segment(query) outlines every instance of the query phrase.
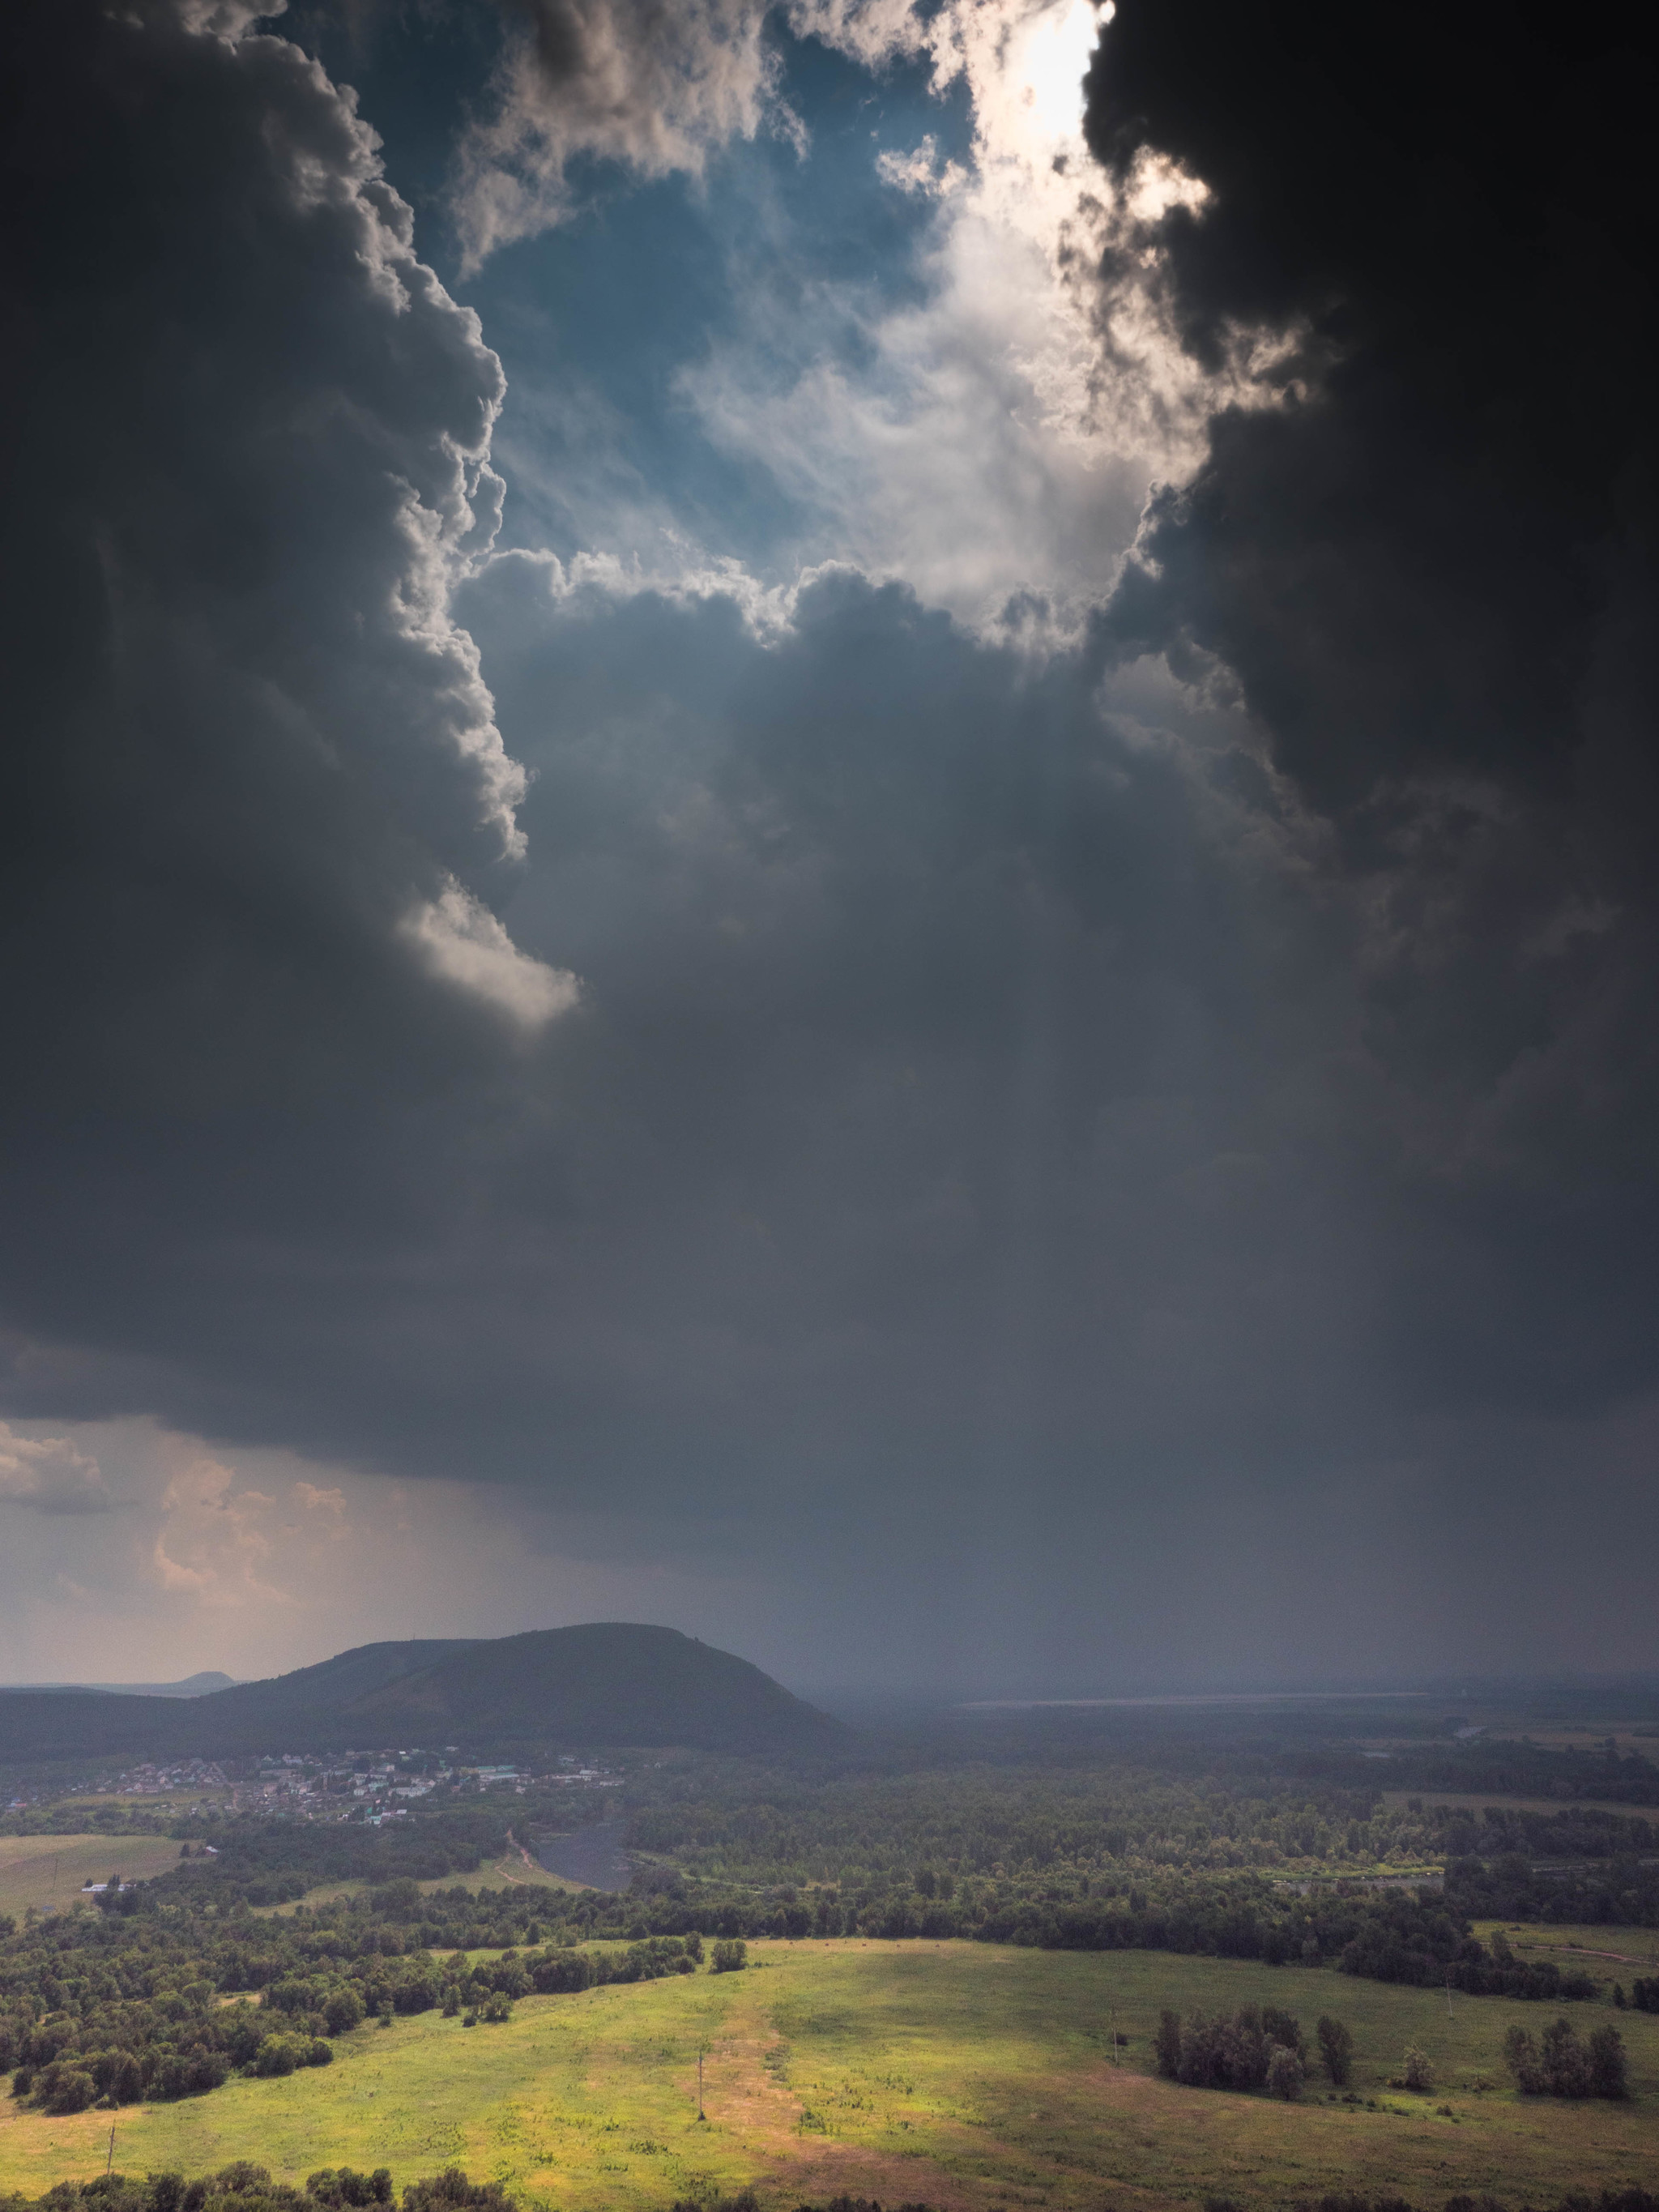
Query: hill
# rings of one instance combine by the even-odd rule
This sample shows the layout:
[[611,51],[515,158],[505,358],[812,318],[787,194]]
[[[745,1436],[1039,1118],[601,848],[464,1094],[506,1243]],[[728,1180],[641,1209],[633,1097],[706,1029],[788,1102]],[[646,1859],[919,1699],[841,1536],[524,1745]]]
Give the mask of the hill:
[[80,1683],[4,1685],[0,1690],[89,1691],[123,1695],[179,1698],[194,1698],[234,1686],[235,1678],[222,1672],[207,1670],[171,1683]]
[[0,1759],[236,1757],[282,1749],[324,1752],[398,1743],[458,1742],[473,1750],[678,1745],[741,1753],[830,1750],[847,1736],[842,1726],[797,1698],[753,1664],[669,1628],[611,1622],[489,1639],[419,1639],[371,1644],[268,1680],[244,1683],[191,1698],[82,1690],[0,1691]]

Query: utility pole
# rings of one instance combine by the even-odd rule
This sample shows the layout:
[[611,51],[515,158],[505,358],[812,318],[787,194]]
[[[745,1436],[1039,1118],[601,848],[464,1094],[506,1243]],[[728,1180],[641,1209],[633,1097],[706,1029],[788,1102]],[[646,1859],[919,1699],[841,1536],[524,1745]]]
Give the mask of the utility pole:
[[1115,2013],[1114,2006],[1109,2012],[1111,2053],[1115,2067],[1120,2063],[1118,2040],[1115,2027]]
[[698,2056],[698,2118],[700,2123],[706,2120],[703,2100],[703,2048],[700,2045]]
[[1449,1969],[1448,1968],[1445,1978],[1445,1990],[1448,2016],[1451,2017],[1453,2011]]
[[106,2161],[106,2179],[112,2169],[112,2159],[116,2132],[116,2126],[113,2123],[111,2129],[108,2152]]

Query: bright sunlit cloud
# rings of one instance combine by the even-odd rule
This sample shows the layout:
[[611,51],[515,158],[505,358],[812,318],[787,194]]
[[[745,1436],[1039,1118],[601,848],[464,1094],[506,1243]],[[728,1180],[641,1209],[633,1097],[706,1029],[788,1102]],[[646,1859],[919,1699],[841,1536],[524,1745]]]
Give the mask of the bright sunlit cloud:
[[[936,88],[964,83],[971,102],[972,143],[966,161],[944,157],[933,134],[872,156],[887,188],[933,203],[933,223],[916,252],[924,296],[872,315],[854,286],[824,284],[780,313],[765,295],[753,299],[742,330],[683,372],[679,388],[723,451],[759,463],[812,520],[801,541],[809,559],[854,561],[872,574],[899,580],[975,627],[997,623],[1012,599],[1036,592],[1054,609],[1058,635],[1106,591],[1135,536],[1151,485],[1187,476],[1203,452],[1207,420],[1222,398],[1250,398],[1237,375],[1212,376],[1182,351],[1152,265],[1113,299],[1110,357],[1103,358],[1099,288],[1078,275],[1096,268],[1109,237],[1176,203],[1201,206],[1205,189],[1169,161],[1135,172],[1119,203],[1083,141],[1083,87],[1104,16],[1090,1],[954,0],[925,21],[914,10],[823,3],[795,10],[798,27],[871,66],[902,55],[928,57]],[[843,343],[849,324],[861,335],[856,350]]]
[[521,951],[495,916],[453,880],[434,901],[420,902],[405,918],[402,930],[434,975],[503,1014],[527,1030],[538,1028],[576,1004],[580,990],[575,978]]
[[1082,142],[1083,82],[1098,35],[1097,14],[1091,0],[1063,0],[1023,23],[1011,36],[1006,79],[1027,118],[1033,146]]

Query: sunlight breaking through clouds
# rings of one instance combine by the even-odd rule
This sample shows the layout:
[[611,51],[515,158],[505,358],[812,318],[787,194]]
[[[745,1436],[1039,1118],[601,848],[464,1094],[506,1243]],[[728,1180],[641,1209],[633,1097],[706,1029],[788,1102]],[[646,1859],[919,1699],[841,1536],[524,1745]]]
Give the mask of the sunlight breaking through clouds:
[[[873,69],[907,57],[927,58],[936,93],[963,85],[971,102],[972,150],[967,161],[943,159],[933,136],[874,157],[888,187],[933,202],[934,219],[917,257],[924,297],[872,313],[852,285],[826,285],[785,317],[755,299],[744,330],[683,372],[680,388],[720,449],[763,467],[814,520],[806,538],[813,558],[850,559],[874,574],[899,579],[971,624],[995,623],[1014,598],[1036,592],[1049,601],[1058,635],[1109,590],[1155,483],[1185,478],[1202,457],[1209,417],[1222,403],[1262,404],[1253,356],[1212,374],[1184,352],[1171,323],[1149,224],[1172,204],[1200,209],[1205,188],[1169,161],[1146,161],[1119,196],[1088,155],[1082,133],[1083,85],[1102,21],[1090,0],[956,0],[928,17],[912,9],[802,3],[791,11],[793,26]],[[1112,298],[1105,360],[1098,264],[1127,240]],[[777,363],[795,362],[793,381],[779,385]],[[858,330],[857,349],[831,333]]]
[[[880,304],[858,278],[818,276],[786,300],[761,275],[737,283],[735,322],[682,364],[673,388],[715,449],[746,469],[758,468],[800,514],[792,550],[799,568],[840,560],[896,580],[973,625],[995,625],[1013,599],[1042,599],[1054,635],[1074,635],[1079,614],[1109,592],[1156,483],[1184,481],[1202,456],[1208,419],[1220,404],[1262,404],[1273,395],[1259,374],[1274,342],[1246,333],[1220,374],[1205,370],[1182,348],[1171,322],[1152,223],[1172,204],[1200,209],[1205,187],[1168,160],[1149,155],[1119,192],[1090,157],[1083,137],[1083,82],[1109,10],[1088,0],[954,0],[927,11],[908,0],[793,0],[781,16],[795,39],[815,41],[874,74],[919,64],[937,97],[965,92],[972,132],[963,158],[945,158],[933,133],[871,156],[887,189],[932,202],[933,217],[912,253],[921,295]],[[629,0],[604,0],[553,65],[538,46],[539,12],[510,49],[496,113],[474,125],[463,145],[455,211],[472,261],[574,213],[568,166],[578,155],[611,161],[635,179],[702,175],[721,149],[769,129],[809,158],[809,139],[784,99],[777,53],[760,0],[709,0],[676,16],[673,38],[645,37]],[[677,556],[696,572],[710,556],[665,516],[653,520],[648,493],[589,519],[634,538],[591,544],[660,574]],[[570,417],[574,439],[588,451],[616,428]],[[516,473],[537,475],[536,440],[520,435],[512,452]],[[543,404],[563,418],[581,402],[550,391]],[[1104,295],[1097,274],[1109,252],[1119,274]]]

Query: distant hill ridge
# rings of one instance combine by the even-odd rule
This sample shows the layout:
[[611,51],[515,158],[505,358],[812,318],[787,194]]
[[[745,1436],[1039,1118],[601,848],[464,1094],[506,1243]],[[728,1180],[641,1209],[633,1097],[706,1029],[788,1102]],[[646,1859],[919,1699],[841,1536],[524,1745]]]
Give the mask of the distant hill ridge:
[[122,1695],[171,1698],[195,1698],[234,1686],[236,1679],[219,1671],[205,1670],[171,1683],[102,1683],[78,1682],[0,1685],[0,1694],[10,1690],[63,1692],[69,1691],[93,1692]]
[[369,1644],[278,1677],[181,1698],[173,1685],[160,1694],[53,1688],[0,1690],[0,1759],[239,1757],[266,1751],[326,1751],[444,1741],[482,1747],[685,1746],[738,1753],[831,1750],[848,1732],[748,1662],[667,1627],[604,1622],[490,1639],[418,1639]]

